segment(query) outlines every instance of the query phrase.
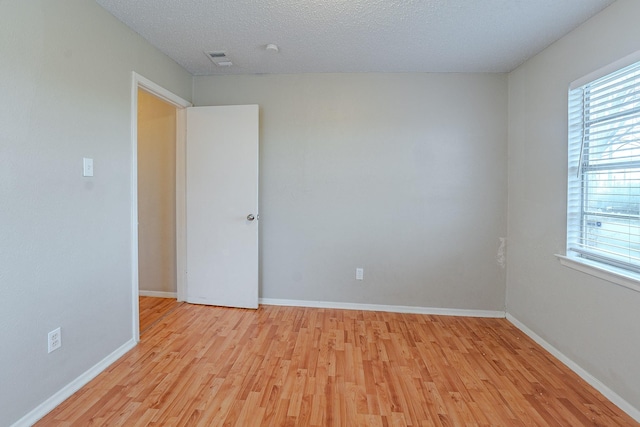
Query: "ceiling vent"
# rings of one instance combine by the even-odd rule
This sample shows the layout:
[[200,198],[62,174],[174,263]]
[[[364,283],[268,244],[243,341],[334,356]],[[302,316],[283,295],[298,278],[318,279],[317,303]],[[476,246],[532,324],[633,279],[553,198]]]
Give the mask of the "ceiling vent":
[[221,67],[229,67],[233,65],[233,64],[229,57],[227,56],[225,51],[210,51],[205,53],[214,64]]

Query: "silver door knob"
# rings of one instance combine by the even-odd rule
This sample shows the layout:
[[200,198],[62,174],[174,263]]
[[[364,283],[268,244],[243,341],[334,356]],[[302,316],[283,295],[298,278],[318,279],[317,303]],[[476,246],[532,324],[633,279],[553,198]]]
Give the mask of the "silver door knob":
[[252,214],[248,214],[250,215],[247,215],[247,220],[249,221],[253,221],[255,218],[256,217]]

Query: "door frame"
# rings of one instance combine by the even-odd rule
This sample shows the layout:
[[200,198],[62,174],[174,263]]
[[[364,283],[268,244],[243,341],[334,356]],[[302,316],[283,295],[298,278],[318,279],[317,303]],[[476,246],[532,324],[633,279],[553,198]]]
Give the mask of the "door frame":
[[176,271],[177,301],[184,301],[186,294],[186,170],[186,108],[191,107],[192,104],[150,80],[135,72],[132,72],[131,113],[131,165],[132,169],[131,188],[131,261],[132,269],[131,273],[132,297],[132,334],[136,343],[140,341],[139,316],[139,297],[138,220],[138,101],[138,89],[143,90],[172,105],[176,108]]

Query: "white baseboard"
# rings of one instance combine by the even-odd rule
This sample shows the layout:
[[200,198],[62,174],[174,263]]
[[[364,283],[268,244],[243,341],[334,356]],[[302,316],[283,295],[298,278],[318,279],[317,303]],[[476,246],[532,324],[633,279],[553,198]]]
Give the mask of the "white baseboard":
[[175,292],[150,291],[143,290],[139,290],[138,294],[140,295],[138,296],[150,297],[165,298],[169,298],[176,299],[177,297],[177,293]]
[[507,312],[506,319],[550,353],[556,358],[602,394],[613,403],[637,421],[640,422],[640,410],[632,405],[568,357],[556,348],[534,332],[513,316]]
[[313,301],[264,298],[259,298],[259,304],[270,305],[322,308],[373,311],[401,313],[454,316],[495,318],[505,318],[505,311],[500,311],[463,309],[435,308],[407,306],[385,305],[335,302]]
[[97,376],[136,345],[135,341],[132,339],[109,355],[64,387],[12,425],[11,427],[30,427],[54,409],[60,404],[93,379]]

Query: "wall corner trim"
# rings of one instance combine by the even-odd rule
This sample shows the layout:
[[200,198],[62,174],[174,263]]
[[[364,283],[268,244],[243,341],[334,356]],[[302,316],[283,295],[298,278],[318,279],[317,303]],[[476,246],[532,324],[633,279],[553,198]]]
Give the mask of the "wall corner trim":
[[64,387],[17,421],[10,427],[30,427],[54,409],[60,404],[93,379],[130,350],[136,346],[136,341],[131,339]]
[[288,306],[316,308],[341,309],[352,310],[377,311],[398,313],[455,316],[472,317],[495,318],[505,318],[505,311],[462,309],[421,307],[411,306],[384,305],[356,303],[334,302],[280,299],[264,298],[259,298],[259,304],[266,305]]
[[589,384],[601,393],[614,404],[637,421],[640,422],[640,409],[636,408],[608,387],[595,377],[534,332],[512,315],[506,312],[506,319],[546,350]]

